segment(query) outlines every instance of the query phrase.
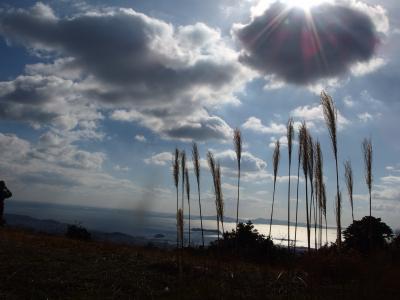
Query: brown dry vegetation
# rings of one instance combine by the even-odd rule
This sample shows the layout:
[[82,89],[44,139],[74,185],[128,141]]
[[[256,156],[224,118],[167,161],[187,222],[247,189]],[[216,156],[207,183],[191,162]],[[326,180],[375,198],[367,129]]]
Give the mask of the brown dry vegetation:
[[76,241],[64,238],[37,234],[15,229],[6,228],[0,230],[0,299],[7,299],[150,299],[154,298],[175,299],[306,299],[360,299],[364,298],[399,299],[398,280],[400,273],[400,261],[391,256],[378,254],[367,259],[355,253],[339,254],[329,250],[308,254],[290,262],[282,260],[273,264],[245,262],[229,256],[220,257],[215,253],[190,250],[183,252],[183,278],[180,283],[175,252],[141,247],[131,247],[114,245],[105,243]]

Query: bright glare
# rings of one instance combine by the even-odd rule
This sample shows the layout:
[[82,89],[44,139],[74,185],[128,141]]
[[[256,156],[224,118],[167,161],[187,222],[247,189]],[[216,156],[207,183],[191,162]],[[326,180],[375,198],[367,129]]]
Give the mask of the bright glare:
[[333,3],[337,0],[254,0],[255,5],[251,7],[251,13],[252,17],[254,17],[261,16],[265,11],[265,10],[269,8],[273,3],[280,2],[287,5],[290,9],[295,7],[303,9],[303,10],[308,12],[315,6],[325,3]]
[[336,0],[259,0],[260,1],[256,2],[256,5],[251,8],[252,14],[252,16],[257,16],[263,14],[266,9],[272,4],[276,2],[280,2],[285,4],[289,6],[290,7],[296,7],[301,8],[306,11],[308,11],[314,6],[316,6],[325,3],[332,3]]
[[294,6],[302,8],[305,10],[308,10],[314,6],[324,3],[329,2],[328,0],[284,0],[286,1],[281,1],[291,6]]

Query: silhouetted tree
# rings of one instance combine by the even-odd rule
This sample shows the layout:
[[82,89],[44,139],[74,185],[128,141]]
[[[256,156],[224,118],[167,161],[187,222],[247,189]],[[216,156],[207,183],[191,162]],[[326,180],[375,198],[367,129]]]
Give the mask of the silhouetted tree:
[[[239,222],[236,230],[233,229],[231,232],[224,232],[222,241],[221,239],[218,245],[221,251],[226,251],[233,252],[234,248],[236,253],[242,256],[253,260],[257,260],[261,258],[270,258],[277,250],[272,241],[269,237],[266,237],[258,232],[250,220],[245,223]],[[211,248],[217,246],[215,242],[211,243]]]
[[67,228],[65,235],[67,237],[73,239],[82,240],[87,241],[91,239],[91,235],[86,228],[79,224],[75,224],[77,225],[68,225]]
[[376,250],[384,248],[387,244],[388,240],[393,237],[392,229],[379,218],[369,216],[365,216],[360,220],[356,220],[347,228],[343,231],[344,239],[344,243],[345,247],[355,249],[364,253],[368,252],[372,250]]

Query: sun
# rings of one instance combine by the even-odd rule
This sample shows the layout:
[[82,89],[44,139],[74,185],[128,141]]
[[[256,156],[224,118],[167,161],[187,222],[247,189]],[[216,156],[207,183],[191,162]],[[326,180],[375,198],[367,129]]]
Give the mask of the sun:
[[304,10],[309,11],[312,7],[325,3],[329,3],[334,1],[332,0],[281,0],[281,2],[286,4],[291,7],[296,7],[301,8]]

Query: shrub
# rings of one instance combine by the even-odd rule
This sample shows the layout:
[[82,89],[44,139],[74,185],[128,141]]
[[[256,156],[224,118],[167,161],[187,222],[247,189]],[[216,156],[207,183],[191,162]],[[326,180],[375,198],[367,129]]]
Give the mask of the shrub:
[[278,247],[274,246],[272,240],[268,237],[266,237],[258,232],[250,220],[246,223],[238,223],[237,231],[233,230],[230,232],[225,232],[222,239],[218,242],[211,243],[210,247],[213,248],[219,246],[220,251],[227,253],[236,253],[243,257],[252,259],[253,260],[258,260],[268,258],[270,258],[278,253]]
[[85,228],[79,224],[75,224],[77,225],[68,225],[67,230],[65,236],[72,239],[83,240],[87,241],[91,239],[91,235],[86,228]]
[[366,216],[361,219],[355,221],[343,232],[345,240],[345,247],[348,248],[357,250],[364,253],[369,252],[373,250],[383,249],[387,246],[387,242],[393,237],[392,229],[379,218],[377,218],[370,216]]

